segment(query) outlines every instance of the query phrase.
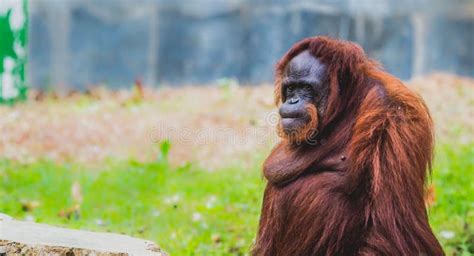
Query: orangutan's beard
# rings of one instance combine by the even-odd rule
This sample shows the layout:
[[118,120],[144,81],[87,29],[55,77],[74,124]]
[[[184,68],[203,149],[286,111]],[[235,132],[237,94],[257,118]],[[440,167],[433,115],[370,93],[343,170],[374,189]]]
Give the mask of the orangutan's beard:
[[312,104],[306,104],[307,115],[304,117],[306,120],[305,124],[300,127],[296,130],[284,130],[282,127],[281,122],[278,124],[277,129],[278,136],[288,141],[293,144],[300,144],[306,142],[310,142],[313,136],[318,133],[318,119],[317,108]]

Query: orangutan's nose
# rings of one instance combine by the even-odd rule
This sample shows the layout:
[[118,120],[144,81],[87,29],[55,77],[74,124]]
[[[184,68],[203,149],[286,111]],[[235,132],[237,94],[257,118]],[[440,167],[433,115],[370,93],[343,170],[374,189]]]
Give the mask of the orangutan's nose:
[[291,104],[295,104],[299,102],[299,98],[295,97],[294,97],[290,99],[289,100],[290,105]]

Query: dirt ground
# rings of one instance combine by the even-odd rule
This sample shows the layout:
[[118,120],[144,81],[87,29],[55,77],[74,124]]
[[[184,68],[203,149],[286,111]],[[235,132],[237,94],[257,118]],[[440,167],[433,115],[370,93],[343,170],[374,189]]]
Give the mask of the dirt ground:
[[[0,106],[0,156],[25,162],[45,159],[56,161],[76,161],[86,163],[96,163],[110,158],[129,159],[137,159],[141,161],[150,161],[157,157],[159,150],[159,141],[168,138],[171,142],[170,160],[173,164],[180,165],[189,162],[196,163],[210,170],[238,163],[241,167],[255,163],[255,158],[261,159],[278,140],[274,127],[279,120],[273,102],[273,89],[271,85],[253,86],[239,86],[231,82],[220,86],[165,88],[154,89],[146,88],[142,90],[137,86],[133,89],[113,92],[99,87],[85,94],[74,93],[61,97],[34,92],[30,93],[30,100],[12,107]],[[474,79],[465,78],[446,74],[431,74],[433,75],[413,79],[405,84],[423,96],[431,111],[437,130],[438,143],[473,143]]]

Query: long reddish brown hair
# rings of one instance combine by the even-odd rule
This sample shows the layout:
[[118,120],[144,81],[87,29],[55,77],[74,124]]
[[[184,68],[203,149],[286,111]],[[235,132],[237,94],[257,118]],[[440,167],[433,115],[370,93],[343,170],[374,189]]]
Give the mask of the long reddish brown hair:
[[277,64],[275,84],[275,100],[278,105],[281,101],[281,81],[286,64],[300,52],[307,50],[327,66],[329,90],[327,108],[319,121],[319,132],[317,136],[317,145],[293,145],[282,139],[265,161],[263,171],[268,183],[265,193],[259,230],[253,253],[257,255],[379,255],[443,255],[442,249],[429,227],[424,198],[427,170],[431,170],[433,147],[433,127],[430,115],[422,99],[408,88],[398,79],[384,71],[378,63],[368,58],[360,46],[354,43],[322,37],[304,39],[292,47]]

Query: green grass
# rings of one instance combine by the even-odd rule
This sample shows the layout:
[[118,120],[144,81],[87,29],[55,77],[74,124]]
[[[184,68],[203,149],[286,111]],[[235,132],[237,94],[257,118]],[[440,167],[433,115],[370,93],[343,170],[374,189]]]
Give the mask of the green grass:
[[[46,161],[24,164],[6,160],[0,160],[0,211],[19,219],[32,217],[35,221],[74,228],[122,233],[155,241],[167,251],[174,255],[215,255],[244,254],[248,252],[256,231],[264,183],[257,162],[254,168],[247,170],[232,168],[210,172],[189,165],[178,168],[171,168],[166,162],[166,146],[163,154],[155,163],[140,163],[133,161],[109,161],[103,164],[103,169],[90,169],[77,164],[57,164]],[[430,219],[434,230],[449,256],[455,251],[462,255],[469,255],[468,248],[473,252],[474,248],[473,223],[474,194],[473,149],[472,145],[456,148],[444,145],[438,147],[433,178],[437,196],[436,202],[430,210]],[[79,215],[68,218],[58,216],[59,212],[72,207],[75,204],[71,196],[71,186],[76,181],[81,184],[83,199]],[[454,232],[454,237],[448,240],[439,234],[446,231]],[[31,210],[24,207],[29,202],[38,202],[39,206]]]
[[[432,180],[436,190],[436,202],[429,210],[430,218],[430,222],[436,234],[446,250],[447,255],[451,255],[457,252],[457,255],[474,255],[474,145],[470,145],[458,146],[458,149],[448,145],[438,146]],[[439,234],[447,231],[453,232],[455,236],[451,239],[447,239]]]
[[[132,161],[126,162],[108,162],[104,170],[88,170],[82,166],[65,164],[59,165],[49,162],[41,162],[25,165],[9,161],[0,161],[0,196],[2,200],[0,211],[19,219],[34,217],[35,221],[74,228],[123,233],[155,241],[167,251],[174,255],[222,255],[230,253],[242,254],[248,251],[255,233],[258,220],[259,207],[264,183],[257,171],[232,169],[210,172],[186,166],[179,168],[171,168],[163,161],[145,164]],[[59,217],[58,213],[72,207],[74,203],[70,192],[73,181],[79,181],[82,187],[83,201],[78,218]],[[40,206],[31,211],[24,211],[22,205],[26,202],[39,202]]]

